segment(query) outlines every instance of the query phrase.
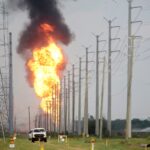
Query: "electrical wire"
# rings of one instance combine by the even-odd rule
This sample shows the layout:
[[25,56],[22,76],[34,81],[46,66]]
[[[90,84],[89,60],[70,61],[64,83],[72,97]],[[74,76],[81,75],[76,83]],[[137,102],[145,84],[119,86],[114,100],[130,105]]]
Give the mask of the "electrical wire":
[[121,94],[126,90],[127,90],[127,85],[125,85],[120,91],[114,94],[112,94],[112,98],[113,97],[117,96]]
[[[126,36],[124,37],[124,39],[121,45],[121,48],[120,49],[122,49],[120,53],[120,57],[119,57],[120,59],[118,59],[118,61],[116,61],[117,62],[117,64],[113,65],[113,71],[112,71],[112,75],[115,75],[119,69],[121,65],[124,62],[125,58],[124,57],[125,57],[124,52],[126,48]],[[117,68],[116,70],[115,68]],[[117,59],[116,59],[117,60]],[[114,71],[115,70],[115,71]]]

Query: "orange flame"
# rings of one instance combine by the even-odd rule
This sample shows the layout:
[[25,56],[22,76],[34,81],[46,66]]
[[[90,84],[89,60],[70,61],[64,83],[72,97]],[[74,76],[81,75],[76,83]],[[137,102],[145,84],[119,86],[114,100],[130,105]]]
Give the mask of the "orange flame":
[[49,32],[53,32],[55,28],[47,24],[43,24],[40,26],[40,30],[41,28],[43,33],[44,32],[47,38],[49,44],[48,45],[48,46],[40,48],[35,48],[33,51],[33,57],[27,62],[27,66],[32,73],[33,78],[33,86],[36,93],[41,99],[41,103],[40,105],[43,111],[51,114],[54,122],[55,121],[56,122],[54,119],[59,117],[59,108],[60,102],[59,102],[60,86],[60,78],[58,74],[59,74],[59,66],[64,65],[64,56],[61,49],[55,42],[53,38],[51,37],[50,36]]

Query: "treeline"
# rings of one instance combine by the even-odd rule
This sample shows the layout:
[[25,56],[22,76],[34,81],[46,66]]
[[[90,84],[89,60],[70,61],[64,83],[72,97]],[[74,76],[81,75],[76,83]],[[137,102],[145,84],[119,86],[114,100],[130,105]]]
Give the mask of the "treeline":
[[[146,120],[143,120],[135,118],[135,119],[132,120],[132,129],[143,129],[149,127],[150,127],[150,120],[144,119]],[[121,121],[121,119],[117,119],[117,120],[112,121],[112,130],[117,131],[124,131],[125,129],[126,121],[122,119]]]
[[[126,120],[124,119],[115,119],[117,120],[113,120],[112,123],[112,132],[114,133],[118,132],[123,133],[125,132]],[[132,129],[143,129],[149,127],[150,127],[150,120],[147,119],[143,120],[135,118],[135,119],[132,120]],[[92,116],[90,116],[89,121],[89,134],[94,135],[95,133],[95,118]],[[103,119],[103,134],[106,135],[107,135],[107,121],[104,117]]]

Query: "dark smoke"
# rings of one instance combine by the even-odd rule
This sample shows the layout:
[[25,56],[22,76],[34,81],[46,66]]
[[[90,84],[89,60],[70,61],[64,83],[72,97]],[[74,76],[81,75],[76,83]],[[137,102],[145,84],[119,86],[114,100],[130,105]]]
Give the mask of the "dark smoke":
[[45,39],[44,34],[39,31],[39,26],[44,23],[50,24],[51,25],[55,27],[54,34],[53,32],[53,36],[57,41],[61,42],[66,45],[71,41],[72,37],[72,35],[68,27],[65,23],[64,19],[61,13],[58,8],[58,1],[56,0],[9,0],[11,4],[11,6],[18,5],[16,6],[20,9],[27,9],[29,12],[30,23],[28,24],[24,30],[21,35],[20,40],[18,47],[18,53],[26,52],[24,51],[27,50],[32,50],[36,46],[40,47],[46,45],[47,43],[47,41]]

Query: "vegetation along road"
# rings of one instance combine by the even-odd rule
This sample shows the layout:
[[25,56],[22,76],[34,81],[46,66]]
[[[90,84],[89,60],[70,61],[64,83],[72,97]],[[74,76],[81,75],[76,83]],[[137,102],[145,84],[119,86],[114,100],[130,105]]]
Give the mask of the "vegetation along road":
[[[91,150],[91,142],[90,144],[91,138],[87,139],[79,138],[69,138],[67,143],[58,143],[57,139],[49,139],[47,143],[43,143],[37,142],[33,143],[28,140],[29,139],[23,138],[17,138],[15,142],[15,146],[14,150]],[[150,143],[150,138],[146,138],[144,139],[132,139],[128,141],[123,140],[125,139],[120,139],[102,140],[96,139],[95,146],[95,150],[141,150],[145,148],[141,147],[141,144],[146,144]],[[6,141],[5,145],[2,139],[0,139],[0,150],[9,150],[9,139],[6,139]]]

